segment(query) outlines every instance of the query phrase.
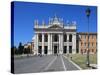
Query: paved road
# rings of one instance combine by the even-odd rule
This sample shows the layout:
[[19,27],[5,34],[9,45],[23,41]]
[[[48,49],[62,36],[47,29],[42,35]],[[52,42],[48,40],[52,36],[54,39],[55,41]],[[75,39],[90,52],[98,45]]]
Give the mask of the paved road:
[[51,55],[47,55],[49,56],[38,57],[40,56],[25,58],[19,59],[15,59],[14,63],[15,65],[14,64],[15,73],[27,73],[42,72],[47,72],[50,71],[48,72],[53,71],[63,71],[74,70],[78,70],[78,68],[74,65],[66,58],[62,55],[57,56]]

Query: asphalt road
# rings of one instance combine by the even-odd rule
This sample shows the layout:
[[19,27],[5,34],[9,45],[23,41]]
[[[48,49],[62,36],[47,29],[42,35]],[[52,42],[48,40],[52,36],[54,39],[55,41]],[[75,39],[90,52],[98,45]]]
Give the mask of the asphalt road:
[[14,60],[14,70],[16,74],[23,73],[30,73],[43,72],[58,71],[68,71],[75,70],[79,70],[77,67],[66,58],[62,55],[57,56],[51,55],[47,55],[49,56],[44,56],[40,57],[38,56],[28,57],[17,59]]

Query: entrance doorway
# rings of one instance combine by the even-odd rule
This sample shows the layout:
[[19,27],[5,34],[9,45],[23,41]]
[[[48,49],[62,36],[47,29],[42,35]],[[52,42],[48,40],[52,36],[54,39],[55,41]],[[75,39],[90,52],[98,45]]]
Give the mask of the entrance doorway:
[[72,53],[72,46],[69,46],[69,53]]
[[42,46],[39,46],[38,49],[38,53],[41,54],[42,54]]
[[57,54],[57,46],[54,46],[54,54]]
[[68,53],[67,52],[67,46],[64,46],[63,51],[64,54]]
[[44,54],[47,54],[48,52],[48,47],[46,46],[44,46]]

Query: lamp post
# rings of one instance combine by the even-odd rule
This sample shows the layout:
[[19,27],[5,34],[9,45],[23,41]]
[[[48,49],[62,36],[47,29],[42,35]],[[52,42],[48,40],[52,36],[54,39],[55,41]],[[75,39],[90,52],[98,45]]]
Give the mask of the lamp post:
[[88,7],[86,10],[86,14],[88,21],[88,41],[87,54],[87,64],[86,64],[88,68],[90,66],[89,53],[89,19],[91,11]]

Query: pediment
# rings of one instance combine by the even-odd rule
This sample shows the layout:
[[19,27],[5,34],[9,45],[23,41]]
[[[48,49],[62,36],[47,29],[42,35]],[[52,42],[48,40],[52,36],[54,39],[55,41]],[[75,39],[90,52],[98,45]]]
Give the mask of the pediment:
[[48,28],[58,29],[62,29],[63,28],[59,25],[53,25]]

